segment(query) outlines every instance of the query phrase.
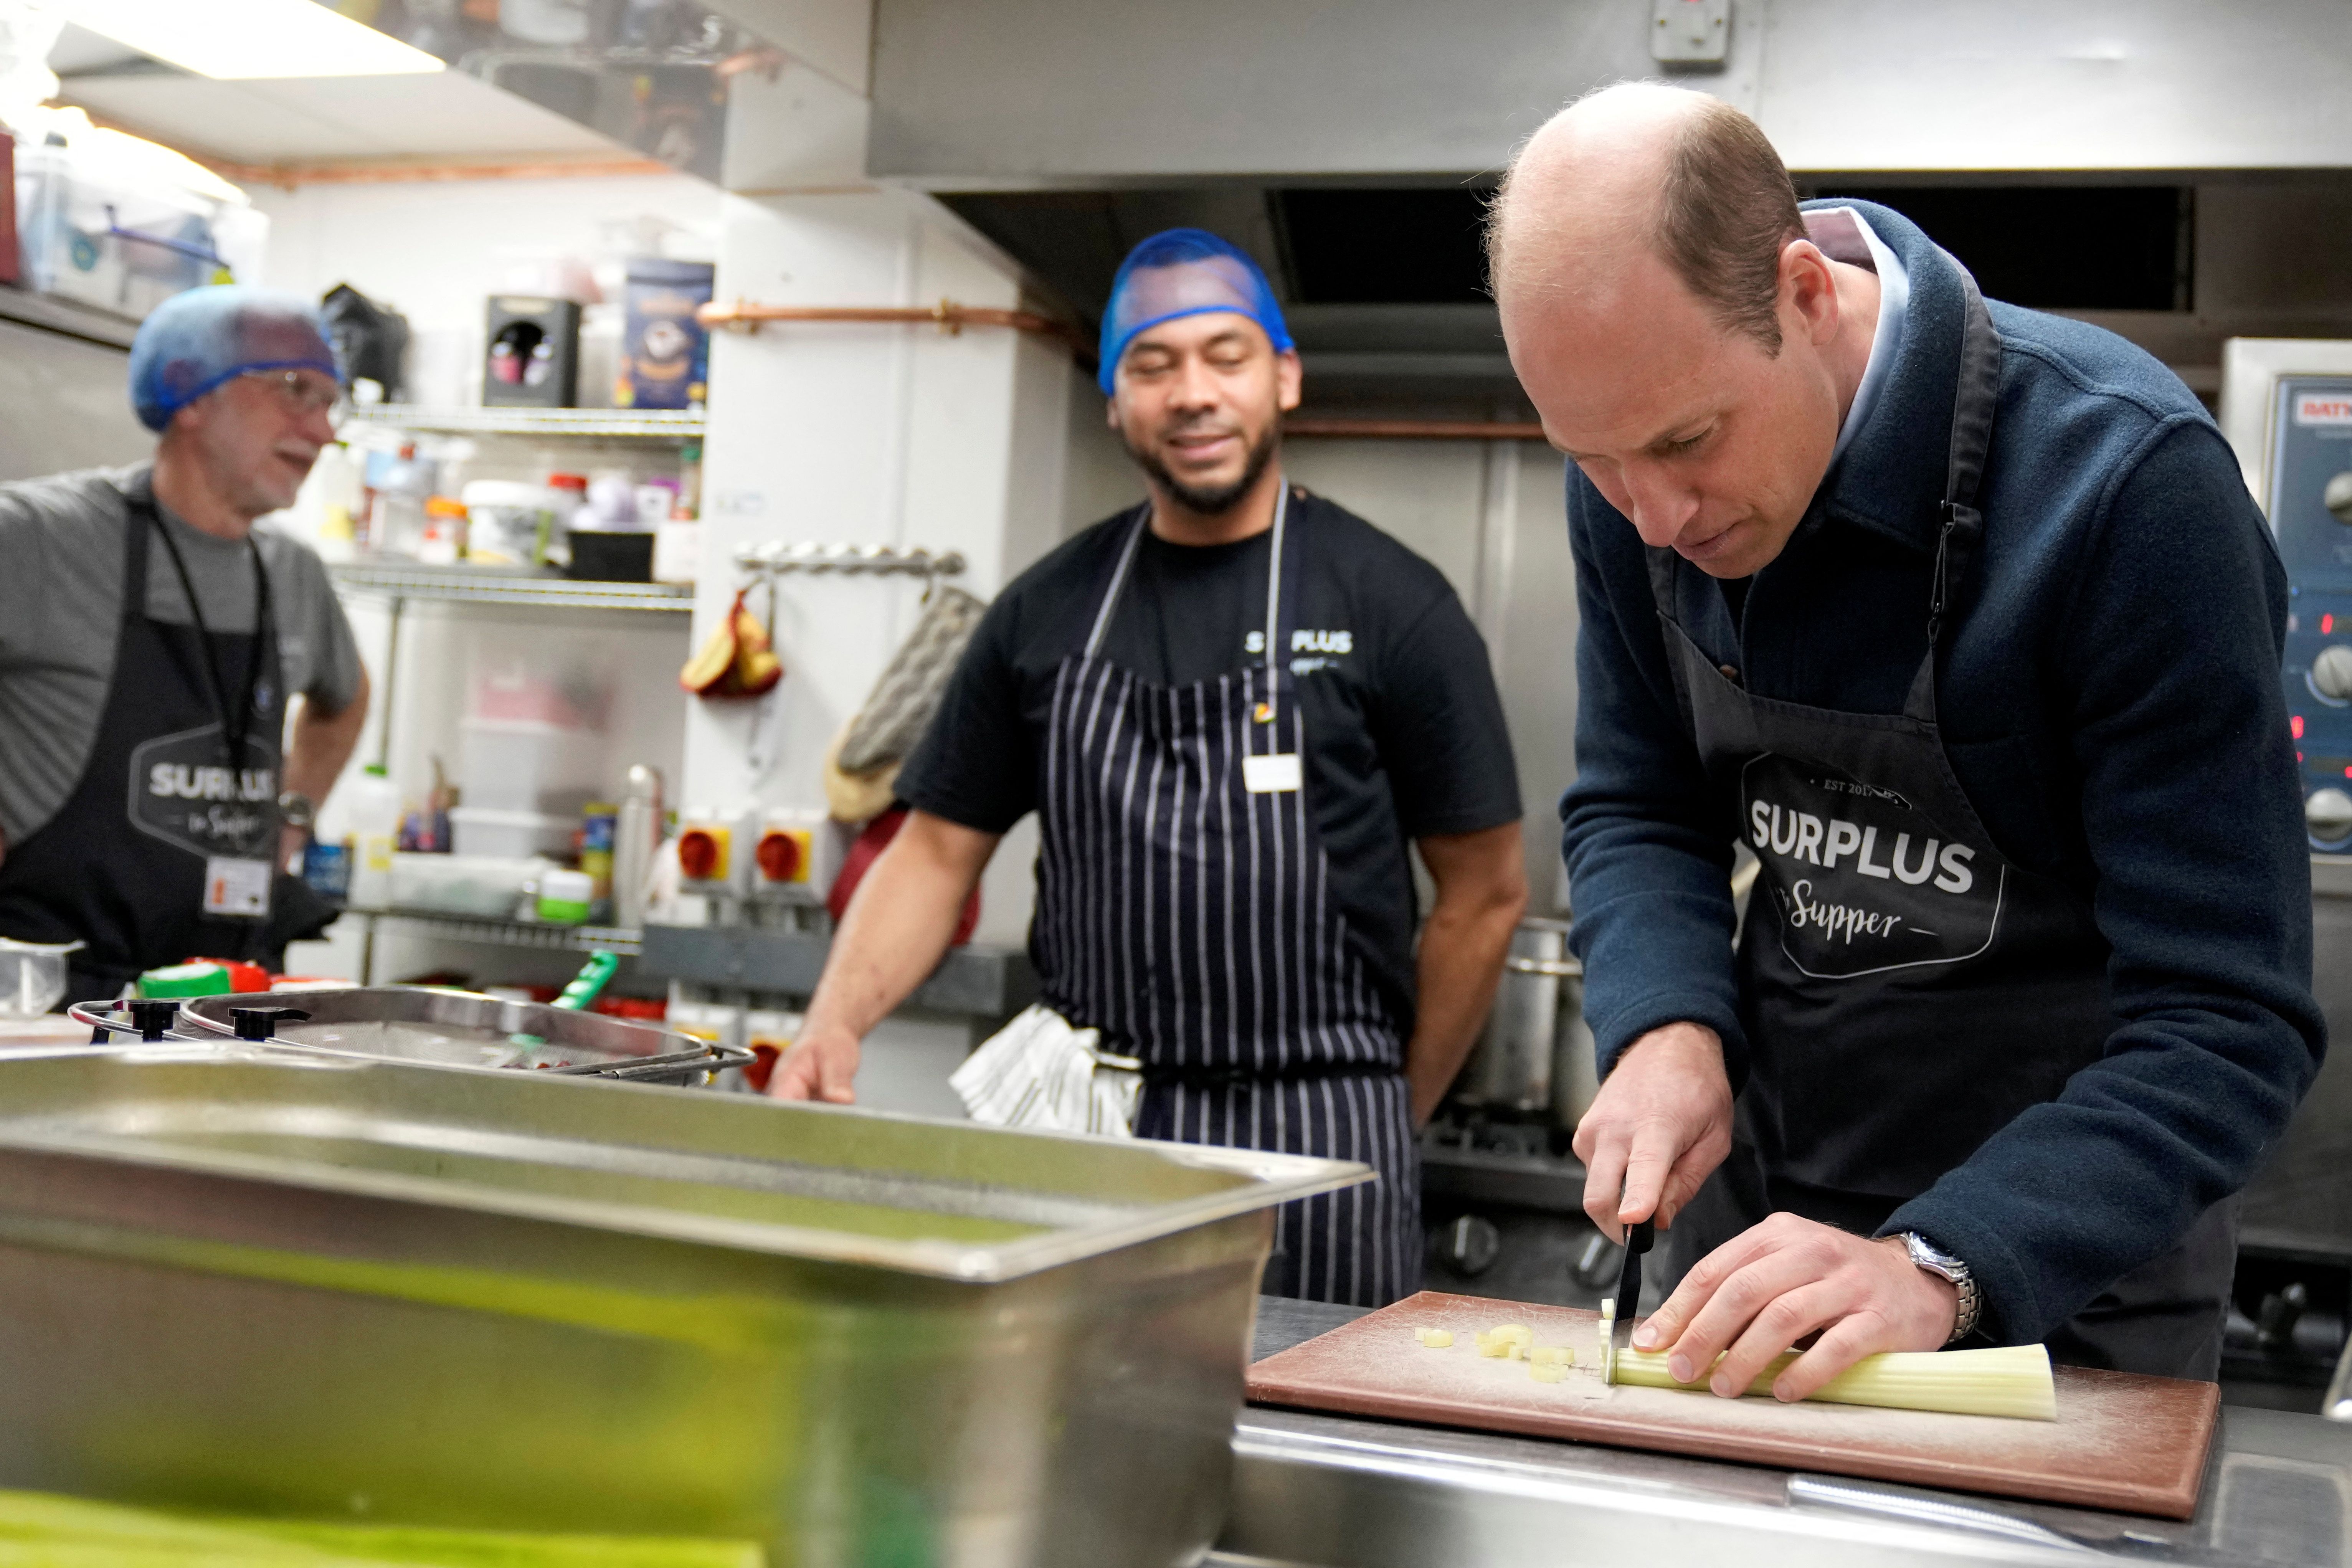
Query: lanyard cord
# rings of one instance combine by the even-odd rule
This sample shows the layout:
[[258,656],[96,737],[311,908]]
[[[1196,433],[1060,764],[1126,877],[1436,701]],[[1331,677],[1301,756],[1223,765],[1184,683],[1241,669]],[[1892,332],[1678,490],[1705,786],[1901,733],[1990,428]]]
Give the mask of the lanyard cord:
[[255,641],[248,662],[242,704],[233,711],[229,707],[226,681],[218,666],[217,651],[181,551],[158,509],[151,500],[147,509],[174,565],[193,619],[203,644],[205,671],[216,707],[221,712],[230,769],[240,774],[244,769],[265,649],[272,627],[269,582],[257,545],[248,531],[245,542],[254,568],[257,596]]
[[[1138,545],[1150,524],[1151,503],[1146,500],[1129,531],[1084,647],[1084,656],[1090,658],[1097,656],[1124,588]],[[1289,489],[1286,477],[1277,491],[1277,502],[1271,531],[1266,622],[1264,635],[1265,665],[1271,683],[1277,669],[1280,653],[1276,645],[1280,598],[1282,552]]]

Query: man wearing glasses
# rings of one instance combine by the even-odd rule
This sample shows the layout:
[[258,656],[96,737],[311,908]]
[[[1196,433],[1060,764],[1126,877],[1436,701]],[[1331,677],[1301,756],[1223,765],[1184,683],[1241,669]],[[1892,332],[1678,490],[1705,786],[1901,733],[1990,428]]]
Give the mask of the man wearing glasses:
[[[167,300],[143,321],[131,352],[131,397],[141,421],[161,436],[153,462],[0,486],[0,937],[84,944],[72,957],[71,1000],[114,995],[142,970],[200,956],[280,962],[285,942],[315,933],[328,912],[284,867],[354,747],[367,706],[368,678],[322,563],[300,542],[256,521],[289,505],[320,450],[333,440],[340,372],[312,308],[300,299],[238,285],[194,289]],[[303,699],[289,729],[289,700]]]

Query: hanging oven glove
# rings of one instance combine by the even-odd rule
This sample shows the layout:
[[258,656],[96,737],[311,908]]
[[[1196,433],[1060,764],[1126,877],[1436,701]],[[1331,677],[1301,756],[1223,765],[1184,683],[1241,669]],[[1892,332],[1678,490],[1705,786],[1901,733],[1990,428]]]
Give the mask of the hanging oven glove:
[[987,606],[979,599],[952,586],[935,585],[914,630],[893,656],[862,707],[845,730],[836,754],[840,771],[852,776],[867,774],[903,760],[914,748],[940,704],[947,684]]
[[893,657],[858,712],[848,721],[829,749],[823,771],[829,808],[835,819],[850,823],[867,821],[889,806],[899,765],[917,744],[940,703],[947,685],[987,606],[962,590],[935,584],[915,628]]
[[719,626],[680,672],[680,685],[690,693],[708,698],[758,696],[772,689],[782,679],[783,666],[773,651],[770,633],[747,605],[748,589],[739,592]]
[[829,745],[822,769],[822,778],[831,817],[845,824],[866,823],[881,816],[893,804],[899,763],[892,762],[864,774],[849,774],[839,767],[839,754],[848,734],[845,728]]

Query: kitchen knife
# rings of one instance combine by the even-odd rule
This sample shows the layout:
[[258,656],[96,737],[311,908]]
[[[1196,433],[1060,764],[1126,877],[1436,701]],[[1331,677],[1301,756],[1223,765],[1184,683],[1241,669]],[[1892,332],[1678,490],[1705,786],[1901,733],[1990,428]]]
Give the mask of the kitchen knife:
[[1631,1348],[1631,1339],[1641,1298],[1641,1268],[1643,1257],[1651,1250],[1654,1237],[1654,1221],[1647,1220],[1627,1226],[1615,1304],[1616,1315],[1611,1330],[1611,1342],[1604,1369],[1604,1380],[1613,1382],[1616,1356]]

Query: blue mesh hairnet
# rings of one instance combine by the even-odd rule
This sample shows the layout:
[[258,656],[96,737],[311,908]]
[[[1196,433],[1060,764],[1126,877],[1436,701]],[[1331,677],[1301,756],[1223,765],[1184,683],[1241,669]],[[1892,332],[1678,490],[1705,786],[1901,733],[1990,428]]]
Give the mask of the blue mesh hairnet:
[[1174,228],[1146,238],[1127,257],[1116,276],[1103,320],[1098,382],[1106,395],[1114,391],[1117,365],[1136,336],[1160,323],[1185,316],[1229,311],[1248,317],[1261,327],[1277,353],[1294,346],[1276,300],[1262,271],[1244,252],[1215,235],[1197,228]]
[[312,368],[341,379],[336,359],[322,331],[317,308],[298,295],[250,286],[231,284],[194,288],[165,300],[143,320],[132,345],[129,370],[131,398],[141,423],[161,433],[177,410],[240,374],[261,370]]

